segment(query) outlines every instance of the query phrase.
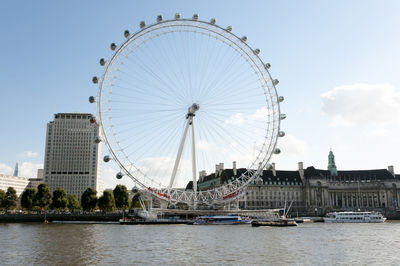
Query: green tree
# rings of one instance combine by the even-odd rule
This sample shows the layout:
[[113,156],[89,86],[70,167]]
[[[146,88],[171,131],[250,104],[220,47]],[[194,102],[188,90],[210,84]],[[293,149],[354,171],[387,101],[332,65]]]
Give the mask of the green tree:
[[127,189],[126,186],[122,185],[117,185],[113,191],[113,196],[114,194],[116,208],[119,209],[125,210],[125,209],[129,208],[129,194]]
[[34,201],[34,205],[39,207],[42,211],[47,209],[50,205],[51,207],[52,199],[52,195],[47,185],[48,184],[43,183],[38,186],[38,190],[35,196]]
[[95,209],[97,205],[98,199],[96,195],[97,193],[95,189],[88,187],[84,192],[81,197],[81,205],[84,211],[91,211]]
[[104,191],[102,196],[100,197],[98,201],[99,209],[106,212],[109,211],[113,211],[115,207],[115,200],[113,195],[114,194],[109,191]]
[[77,196],[75,195],[68,195],[68,202],[67,207],[71,212],[75,212],[77,210],[81,209],[80,203]]
[[53,193],[52,209],[63,210],[67,207],[68,201],[67,194],[65,190],[63,188],[59,187]]
[[36,189],[31,188],[27,188],[23,193],[21,197],[21,207],[26,209],[29,211],[31,211],[34,205],[34,200],[37,192]]
[[3,207],[8,210],[12,210],[16,208],[18,202],[18,198],[16,192],[16,191],[13,187],[9,187],[7,190],[7,191],[3,200]]
[[5,197],[5,193],[6,195],[5,191],[0,189],[0,210],[3,210],[3,208],[4,210],[3,201]]

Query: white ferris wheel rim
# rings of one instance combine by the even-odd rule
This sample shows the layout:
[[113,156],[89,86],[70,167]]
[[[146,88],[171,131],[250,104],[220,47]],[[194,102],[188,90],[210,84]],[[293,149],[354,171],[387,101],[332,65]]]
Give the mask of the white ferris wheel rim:
[[[143,28],[132,35],[116,50],[112,57],[106,65],[105,70],[100,83],[97,102],[99,121],[102,131],[102,137],[111,155],[122,171],[141,187],[147,190],[157,197],[174,203],[179,202],[190,203],[194,202],[215,203],[222,201],[228,201],[237,197],[247,185],[261,174],[260,169],[264,169],[267,165],[272,155],[276,148],[280,125],[280,111],[278,95],[272,77],[258,54],[257,50],[253,50],[246,42],[246,40],[235,35],[229,29],[225,29],[211,22],[207,22],[195,19],[178,19],[160,21]],[[180,27],[186,28],[200,29],[210,34],[210,38],[214,37],[223,39],[223,41],[235,46],[235,50],[242,56],[250,60],[250,65],[254,70],[256,75],[262,78],[265,83],[264,93],[267,103],[270,99],[273,112],[268,125],[268,130],[272,131],[271,135],[268,140],[266,136],[263,146],[267,144],[266,150],[263,149],[248,169],[240,176],[226,184],[212,189],[201,191],[190,191],[179,189],[162,187],[156,188],[151,186],[142,179],[136,178],[128,168],[126,164],[121,162],[121,150],[117,152],[114,146],[112,147],[105,129],[106,127],[103,119],[102,94],[104,83],[112,65],[125,48],[141,37],[154,31],[161,29],[175,29]],[[134,167],[136,171],[141,172],[140,168],[137,168],[135,164],[131,162],[130,167]],[[146,172],[142,174],[146,177]],[[153,184],[157,182],[151,180]],[[130,159],[125,155],[126,159]]]

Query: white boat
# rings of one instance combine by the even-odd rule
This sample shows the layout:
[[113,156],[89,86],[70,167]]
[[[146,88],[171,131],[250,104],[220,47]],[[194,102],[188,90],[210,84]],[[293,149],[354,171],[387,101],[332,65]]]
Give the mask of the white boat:
[[251,223],[251,219],[242,219],[241,216],[237,215],[228,215],[224,216],[220,215],[222,216],[199,216],[193,223],[193,225],[231,225],[242,224]]
[[345,212],[336,212],[328,213],[326,218],[325,216],[324,221],[324,222],[341,223],[381,223],[385,221],[386,219],[381,213],[377,212],[357,212],[347,211]]

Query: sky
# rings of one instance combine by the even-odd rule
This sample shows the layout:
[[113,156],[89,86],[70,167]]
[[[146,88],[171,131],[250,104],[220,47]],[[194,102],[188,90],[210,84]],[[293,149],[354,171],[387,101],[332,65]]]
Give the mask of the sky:
[[[303,161],[305,166],[327,169],[329,149],[334,151],[338,170],[381,169],[393,164],[396,173],[400,173],[400,159],[398,155],[400,144],[400,30],[400,1],[62,1],[13,1],[5,0],[0,2],[0,81],[0,154],[0,173],[11,174],[17,160],[20,165],[20,176],[36,177],[36,169],[43,166],[46,125],[58,112],[96,112],[96,108],[88,103],[88,96],[97,94],[98,88],[90,82],[93,75],[101,75],[102,70],[98,63],[100,58],[112,56],[108,44],[123,42],[123,30],[137,31],[142,20],[149,24],[154,22],[160,13],[165,18],[172,18],[176,12],[189,19],[196,12],[203,21],[216,17],[217,24],[224,27],[231,25],[234,33],[239,36],[246,35],[250,46],[261,49],[260,58],[272,65],[270,72],[273,77],[279,79],[278,93],[286,98],[280,110],[288,116],[280,125],[287,135],[277,142],[282,154],[272,156],[277,169],[295,170],[298,162]],[[131,186],[131,180],[115,180],[116,165],[106,164],[103,168],[103,181],[106,187],[113,187],[119,182]],[[103,155],[108,153],[103,147]]]

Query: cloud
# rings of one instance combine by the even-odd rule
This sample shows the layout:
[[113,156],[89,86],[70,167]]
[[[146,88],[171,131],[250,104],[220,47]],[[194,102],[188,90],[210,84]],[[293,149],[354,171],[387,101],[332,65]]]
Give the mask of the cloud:
[[197,141],[196,146],[196,150],[199,149],[197,150],[208,151],[210,149],[210,145],[207,141],[203,140],[199,140],[200,141]]
[[378,128],[367,132],[367,137],[374,139],[377,138],[379,141],[382,138],[386,138],[388,139],[392,137],[391,135],[392,135],[390,130],[383,128]]
[[5,164],[1,163],[0,164],[0,174],[12,175],[13,173],[13,168]]
[[228,119],[224,121],[226,124],[237,125],[242,125],[249,122],[254,122],[254,121],[258,122],[263,121],[267,121],[267,117],[272,114],[272,111],[265,106],[255,110],[254,113],[249,114],[247,115],[243,115],[243,113],[237,113],[233,115]]
[[37,170],[43,168],[43,164],[36,164],[29,162],[23,162],[23,163],[19,165],[19,176],[23,177],[32,178],[36,178],[37,176]]
[[21,153],[20,152],[17,156],[19,157],[17,158],[25,159],[29,159],[38,157],[38,153],[36,152],[29,151],[25,151]]
[[251,120],[262,121],[266,121],[268,116],[272,114],[272,110],[271,110],[266,107],[264,107],[257,109],[254,113],[248,116],[248,119]]
[[292,135],[288,134],[286,134],[283,138],[279,138],[277,146],[281,149],[282,153],[282,155],[295,156],[299,157],[304,155],[308,149],[308,146],[306,142]]
[[228,119],[224,121],[227,124],[235,125],[239,125],[243,124],[244,120],[244,117],[242,113],[237,113],[233,115]]
[[[29,162],[24,162],[21,164],[19,164],[18,169],[18,176],[22,177],[31,178],[36,178],[37,176],[37,170],[43,168],[43,164],[36,164]],[[5,164],[0,163],[0,173],[10,175],[12,175],[15,169]]]
[[[155,187],[160,187],[156,183],[161,183],[163,188],[164,187],[168,186],[171,178],[173,167],[175,162],[175,158],[171,157],[147,157],[139,162],[138,165],[142,172],[155,181],[156,182],[149,185]],[[191,160],[181,158],[176,176],[174,180],[174,184],[173,187],[186,187],[187,183],[192,179],[192,167]],[[145,182],[146,183],[150,182],[147,179]],[[137,175],[140,179],[141,175]],[[135,175],[135,173],[132,174]]]
[[359,83],[358,84],[339,86],[321,95],[322,101],[322,111],[328,116],[332,118],[331,125],[334,126],[348,126],[371,125],[382,125],[389,124],[392,122],[400,121],[400,92],[396,90],[394,86],[389,84],[367,84]]

